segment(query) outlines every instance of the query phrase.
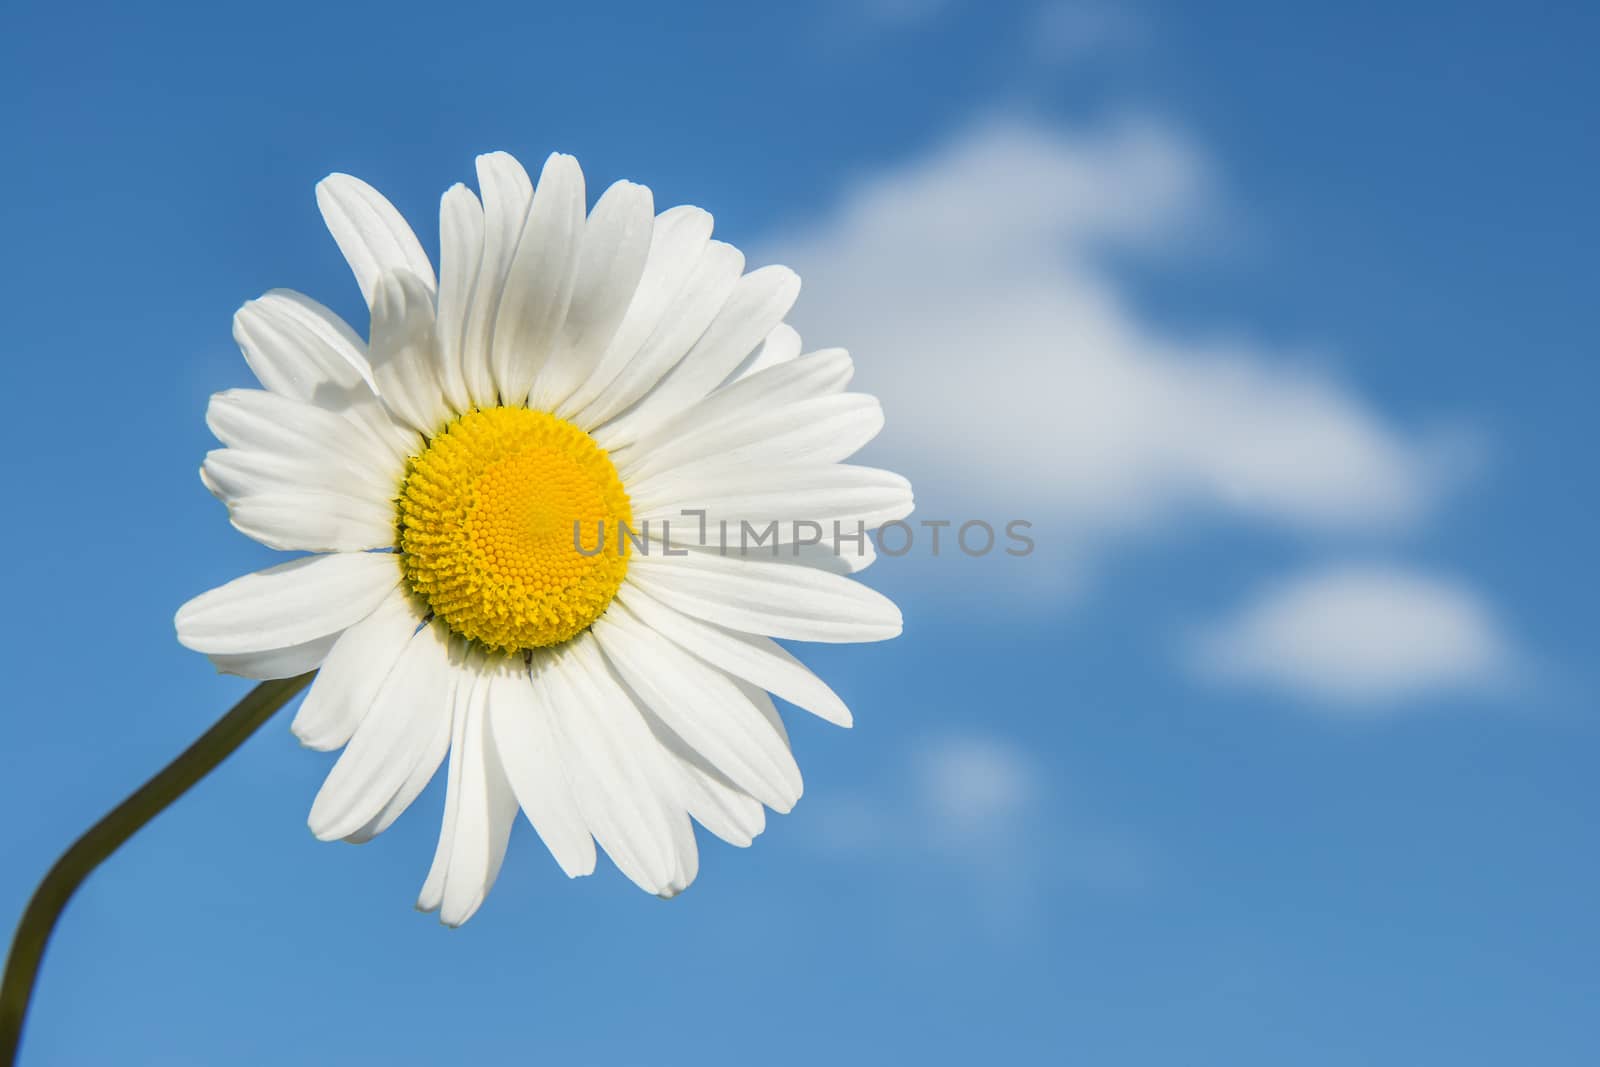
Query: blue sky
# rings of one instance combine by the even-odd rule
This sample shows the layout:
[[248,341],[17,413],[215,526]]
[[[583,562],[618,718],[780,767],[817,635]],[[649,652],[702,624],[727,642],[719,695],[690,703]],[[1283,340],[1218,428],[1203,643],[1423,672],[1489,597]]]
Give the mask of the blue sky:
[[853,732],[790,715],[808,796],[746,852],[706,841],[700,881],[670,904],[642,895],[611,868],[569,883],[522,825],[496,891],[472,924],[450,932],[409,907],[431,856],[442,782],[375,844],[317,845],[303,819],[329,758],[297,749],[282,716],[98,873],[71,908],[48,957],[23,1057],[28,1064],[987,1062],[1342,1064],[1594,1063],[1600,884],[1596,797],[1594,399],[1595,15],[1491,6],[1019,5],[878,0],[810,6],[364,5],[11,5],[0,50],[8,323],[2,371],[12,428],[0,558],[10,715],[0,758],[0,915],[15,915],[58,850],[245,691],[172,640],[175,606],[272,555],[233,532],[197,479],[208,393],[248,382],[228,329],[236,305],[275,285],[302,289],[362,323],[357,290],[316,215],[311,186],[333,169],[363,175],[391,196],[432,249],[438,196],[484,150],[576,153],[594,189],[623,176],[715,213],[720,236],[806,277],[794,319],[813,345],[847,345],[890,419],[873,455],[913,478],[922,518],[1030,519],[1041,548],[1025,560],[910,554],[867,573],[906,610],[906,635],[889,645],[801,649],[856,710]]

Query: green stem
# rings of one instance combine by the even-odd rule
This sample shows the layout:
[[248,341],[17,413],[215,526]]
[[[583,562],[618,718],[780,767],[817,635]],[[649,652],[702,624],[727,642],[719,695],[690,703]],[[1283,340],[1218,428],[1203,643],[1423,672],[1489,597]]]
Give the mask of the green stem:
[[209,773],[310,682],[315,672],[288,679],[261,682],[185,751],[82,835],[54,864],[36,889],[17,928],[0,985],[0,1067],[13,1067],[43,952],[62,910],[85,878],[138,830]]

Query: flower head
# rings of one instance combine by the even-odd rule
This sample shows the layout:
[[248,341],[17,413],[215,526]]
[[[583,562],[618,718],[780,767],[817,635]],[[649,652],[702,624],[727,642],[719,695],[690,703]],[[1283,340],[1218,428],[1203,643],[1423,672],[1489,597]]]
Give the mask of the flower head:
[[837,348],[802,355],[800,337],[783,322],[799,291],[799,278],[782,266],[745,272],[742,253],[711,238],[711,216],[690,206],[655,213],[648,188],[616,182],[587,210],[582,172],[570,156],[550,156],[536,185],[509,154],[478,158],[480,197],[458,184],[442,197],[439,276],[401,215],[368,184],[341,174],[320,182],[317,201],[372,311],[369,342],[322,305],[294,292],[272,291],[239,309],[234,335],[263,388],[215,394],[207,421],[224,446],[208,454],[200,474],[239,530],[274,549],[310,553],[197,596],[177,612],[178,638],[228,672],[265,679],[319,671],[291,727],[307,747],[343,750],[312,806],[309,826],[322,839],[368,840],[395,821],[449,757],[444,824],[418,904],[456,925],[473,915],[496,877],[519,807],[568,876],[591,873],[598,845],[644,890],[671,897],[694,880],[698,853],[691,818],[722,839],[745,846],[764,828],[764,806],[786,813],[800,797],[801,778],[770,693],[846,727],[851,715],[835,693],[772,639],[834,642],[877,641],[900,632],[898,609],[847,575],[871,562],[870,541],[823,541],[823,531],[853,536],[911,512],[911,487],[897,474],[843,463],[883,426],[876,399],[847,391],[852,361]]

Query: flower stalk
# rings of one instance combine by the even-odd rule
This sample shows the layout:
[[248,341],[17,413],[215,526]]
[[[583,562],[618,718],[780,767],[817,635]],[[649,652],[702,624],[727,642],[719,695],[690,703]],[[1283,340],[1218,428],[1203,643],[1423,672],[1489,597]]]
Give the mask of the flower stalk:
[[0,1067],[13,1067],[43,952],[63,909],[86,877],[142,827],[201,780],[309,683],[315,672],[292,678],[267,681],[256,686],[192,745],[76,840],[48,871],[31,898],[16,931],[0,984]]

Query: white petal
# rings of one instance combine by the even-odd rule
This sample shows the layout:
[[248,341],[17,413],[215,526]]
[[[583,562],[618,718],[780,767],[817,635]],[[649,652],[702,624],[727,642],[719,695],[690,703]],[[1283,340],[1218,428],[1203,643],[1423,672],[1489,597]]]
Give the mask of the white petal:
[[293,399],[315,403],[317,394],[332,389],[342,393],[364,383],[355,368],[294,317],[284,312],[297,306],[282,296],[269,293],[256,300],[248,301],[234,314],[233,335],[251,369],[264,389]]
[[679,854],[688,817],[673,801],[660,747],[629,695],[611,673],[587,631],[548,655],[534,657],[534,670],[547,686],[562,751],[566,753],[576,798],[590,832],[624,874],[647,892],[671,896],[684,887],[684,862]]
[[458,183],[445,193],[441,200],[441,231],[440,278],[437,305],[437,334],[440,358],[440,380],[447,400],[456,413],[464,413],[473,403],[467,387],[463,362],[464,335],[484,247],[484,212],[476,196],[464,185]]
[[669,759],[676,762],[683,776],[683,801],[690,816],[723,841],[738,847],[747,847],[764,831],[766,823],[765,809],[761,802],[731,784],[726,778],[709,767],[705,760],[663,727],[658,737],[668,751]]
[[346,745],[375,700],[377,693],[422,623],[423,611],[402,585],[397,585],[371,613],[345,630],[334,644],[291,725],[291,731],[307,747],[325,752]]
[[253,653],[233,655],[214,654],[208,657],[219,672],[259,680],[295,677],[317,669],[327,656],[338,635],[328,635],[299,645]]
[[620,471],[650,470],[655,464],[649,458],[658,450],[684,448],[693,451],[693,440],[703,433],[715,432],[726,423],[742,424],[752,418],[841,392],[854,371],[847,352],[836,348],[785,363],[724,386],[635,441],[614,450],[612,455]]
[[377,398],[365,344],[341,318],[309,297],[287,290],[273,290],[245,304],[235,316],[234,334],[249,364],[266,390],[335,412],[367,430],[401,466],[419,443],[413,431],[395,422]]
[[[292,453],[282,450],[266,451],[226,448],[209,451],[202,465],[202,480],[211,492],[230,507],[241,500],[257,496],[306,494],[338,496],[388,509],[391,527],[393,520],[392,500],[399,483],[386,483],[352,471],[349,467],[329,463],[325,454],[320,457],[309,442]],[[383,543],[393,542],[392,531]]]
[[[252,304],[260,311],[273,316],[301,345],[318,348],[318,364],[330,368],[330,380],[303,399],[341,415],[367,430],[403,464],[418,448],[419,442],[411,427],[401,425],[378,399],[378,389],[370,363],[366,358],[366,344],[344,320],[309,297],[290,290],[271,290]],[[337,370],[342,365],[350,370]]]
[[759,714],[766,720],[770,727],[780,738],[785,746],[791,745],[788,732],[769,694],[765,690],[734,677],[734,682],[745,696],[757,709]]
[[655,220],[645,265],[626,310],[602,356],[572,394],[555,410],[561,417],[570,419],[597,399],[638,354],[679,299],[707,251],[713,226],[712,216],[697,207],[678,206],[661,213]]
[[442,623],[434,623],[418,631],[380,687],[372,705],[324,783],[313,804],[308,823],[314,834],[322,840],[334,840],[355,834],[375,818],[395,798],[429,750],[437,734],[439,718],[449,714],[448,700],[453,673],[460,670],[460,664],[451,662],[448,645],[449,636]]
[[482,655],[473,655],[469,668],[475,675],[469,688],[465,705],[456,701],[457,722],[451,745],[451,772],[454,777],[454,803],[447,803],[448,835],[442,827],[439,848],[417,906],[424,910],[439,909],[441,921],[450,926],[459,926],[475,913],[499,874],[517,810],[517,801],[489,737],[490,678]]
[[490,362],[501,403],[516,404],[524,402],[540,365],[551,357],[572,295],[584,222],[585,188],[581,170],[573,157],[553,153],[541,172],[515,253],[509,266],[496,317]]
[[396,417],[375,392],[357,395],[343,413],[346,418],[362,427],[372,437],[380,442],[380,451],[386,458],[385,468],[399,474],[403,473],[409,458],[420,453],[424,442],[414,429]]
[[482,254],[464,330],[461,359],[464,382],[472,403],[483,408],[497,404],[497,392],[490,361],[496,319],[509,268],[533,197],[533,185],[523,167],[507,153],[497,152],[477,157],[477,171],[484,212]]
[[435,283],[432,265],[410,227],[394,206],[366,182],[348,175],[335,173],[319,182],[316,190],[318,204],[329,230],[351,267],[367,303],[373,304],[379,277],[386,272],[398,270],[408,271],[424,281],[431,293]]
[[[852,465],[734,467],[711,463],[669,471],[628,487],[636,522],[679,519],[685,509],[704,509],[709,524],[727,522],[732,550],[778,555],[778,546],[789,544],[812,531],[801,523],[809,521],[831,531],[835,523],[852,532],[859,524],[869,530],[910,514],[915,504],[909,481],[894,472]],[[767,527],[775,526],[775,537],[766,538]],[[768,541],[770,548],[755,544],[756,540]],[[750,525],[747,533],[740,524]]]
[[[884,421],[881,405],[874,397],[854,392],[806,399],[776,407],[752,405],[724,418],[711,417],[691,422],[677,435],[656,434],[612,458],[632,494],[640,483],[656,474],[672,475],[692,465],[747,468],[786,465],[820,465],[836,463],[852,455],[881,432]],[[689,411],[711,404],[718,394]]]
[[752,352],[730,376],[727,384],[731,384],[767,369],[794,360],[800,356],[802,348],[802,337],[794,328],[785,323],[780,323],[768,335],[761,345]]
[[524,665],[504,662],[491,679],[489,702],[491,738],[522,809],[559,866],[570,878],[592,874],[596,860],[595,846],[574,796],[542,680],[537,686]]
[[638,350],[595,399],[572,417],[577,424],[595,434],[599,425],[631,406],[648,392],[675,366],[705,333],[724,308],[739,281],[744,262],[743,254],[732,246],[713,240],[696,260],[689,277]]
[[683,614],[644,593],[636,584],[627,583],[619,593],[616,600],[648,626],[711,665],[766,690],[803,709],[839,726],[851,727],[853,720],[848,708],[832,689],[785,649],[767,637],[735,632]]
[[308,492],[258,494],[238,501],[229,508],[230,521],[235,528],[266,546],[284,551],[348,552],[382,548],[394,543],[394,507],[387,503],[374,503],[342,495]]
[[357,480],[380,495],[392,496],[398,489],[404,466],[368,432],[346,419],[324,409],[259,390],[234,389],[213,394],[207,410],[207,424],[220,441],[244,453],[263,453],[292,463],[306,465],[324,464]]
[[645,473],[659,466],[651,457],[660,450],[681,450],[680,455],[706,451],[693,443],[703,434],[723,433],[725,424],[744,425],[748,420],[840,393],[854,372],[849,355],[843,349],[831,349],[778,365],[724,386],[635,441],[614,450],[613,457],[620,471]]
[[517,801],[498,756],[483,738],[489,722],[483,710],[475,713],[467,739],[470,752],[478,753],[473,765],[479,769],[462,780],[462,797],[450,866],[445,876],[445,898],[438,908],[438,919],[447,926],[458,926],[473,917],[499,876],[510,840],[510,831],[517,820]]
[[674,789],[674,794],[690,816],[719,838],[737,847],[747,847],[766,827],[765,809],[760,802],[735,786],[646,707],[640,705],[639,709],[651,731],[664,750],[667,775]]
[[297,559],[241,577],[194,598],[180,608],[175,618],[179,642],[198,652],[235,655],[285,649],[338,633],[370,614],[401,579],[396,559],[391,553],[341,553]]
[[427,437],[441,429],[451,416],[440,379],[440,364],[435,329],[435,311],[431,291],[413,274],[392,271],[379,278],[372,310],[372,336],[370,356],[379,394],[386,405],[400,418]]
[[443,817],[434,855],[416,904],[418,911],[436,911],[442,904],[445,880],[460,808],[464,766],[462,758],[473,690],[483,682],[479,671],[464,665],[464,669],[453,672],[448,699],[450,721],[448,747],[452,755],[448,766]]
[[201,469],[201,481],[228,506],[231,521],[238,530],[272,548],[318,552],[359,551],[390,546],[394,539],[393,492],[305,450],[299,455],[223,448],[209,452]]
[[[692,884],[699,872],[699,850],[692,820],[688,814],[685,793],[675,774],[671,755],[658,744],[652,754],[658,764],[657,775],[661,785],[663,800],[670,812],[669,827],[672,833],[671,847],[673,851],[674,871],[672,880],[660,895],[664,899],[670,899]],[[635,704],[635,710],[643,721],[645,712]]]
[[[333,311],[305,294],[285,289],[273,289],[249,304],[265,314],[269,314],[281,322],[294,324],[324,347],[325,353],[317,362],[328,367],[330,379],[344,385],[354,385],[357,380],[372,385],[372,379],[366,355],[366,344],[355,330]],[[348,367],[355,377],[337,367],[341,363]],[[315,395],[305,398],[317,402]]]
[[771,560],[847,576],[862,572],[877,559],[870,528],[858,521],[835,521],[829,528],[814,520],[801,518],[780,522],[742,524],[737,520],[718,520],[701,509],[684,506],[673,515],[670,509],[651,518],[637,518],[626,530],[640,557],[679,557],[691,549],[761,561]]
[[734,630],[780,638],[836,643],[884,640],[898,635],[903,627],[900,612],[888,598],[848,578],[810,567],[783,562],[720,556],[710,551],[690,550],[685,557],[634,554],[626,580],[679,612]]
[[449,715],[439,717],[432,737],[396,794],[375,816],[360,828],[345,837],[345,841],[356,844],[366,843],[384,832],[404,813],[436,775],[449,749],[452,733],[452,721]]
[[[808,352],[799,359],[813,366],[825,365],[836,369],[834,376],[816,381],[813,388],[814,395],[821,397],[838,392],[845,392],[846,387],[850,386],[850,379],[856,377],[856,367],[847,349],[819,349],[814,352]],[[755,378],[755,374],[750,374],[750,378]]]
[[685,356],[632,408],[595,436],[604,447],[612,448],[636,439],[698,401],[715,389],[786,315],[799,295],[800,279],[787,267],[769,266],[742,276],[717,316]]
[[553,410],[595,371],[631,302],[645,265],[653,227],[653,199],[647,187],[621,180],[606,190],[584,224],[570,302],[548,357],[540,365],[528,393],[528,405],[539,410]]
[[803,787],[800,772],[787,746],[730,678],[645,626],[618,604],[593,624],[593,631],[608,659],[632,691],[671,730],[733,784],[778,811],[788,812],[799,798]]
[[806,538],[798,538],[785,549],[786,556],[795,562],[843,575],[858,574],[876,561],[877,555],[872,538],[864,535],[857,540],[855,530],[842,527],[842,536],[835,539],[830,531],[808,529]]

